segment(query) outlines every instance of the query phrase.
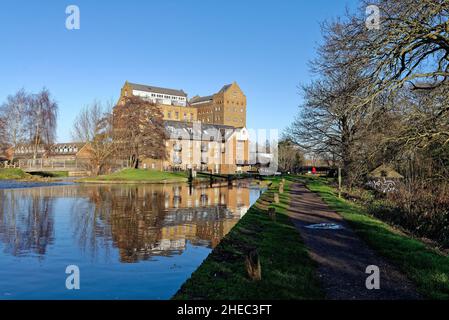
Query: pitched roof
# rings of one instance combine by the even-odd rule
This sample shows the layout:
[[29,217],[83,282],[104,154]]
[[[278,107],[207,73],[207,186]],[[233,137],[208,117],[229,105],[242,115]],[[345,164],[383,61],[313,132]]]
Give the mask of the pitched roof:
[[[192,104],[203,102],[207,102],[213,100],[213,95],[212,95],[201,97],[197,95],[190,100],[189,103]],[[233,84],[226,84],[228,85],[224,85],[217,93],[222,93],[227,91],[232,85]]]
[[227,91],[232,85],[233,84],[227,84],[226,86],[225,84],[219,92],[220,93]]
[[158,87],[154,86],[144,85],[133,83],[127,83],[135,90],[144,91],[148,92],[152,92],[162,94],[166,94],[170,95],[187,97],[187,94],[182,90],[173,89]]
[[374,170],[367,175],[371,178],[381,178],[400,179],[404,178],[403,176],[396,171],[391,167],[383,164]]
[[213,98],[213,97],[211,94],[210,96],[206,96],[202,97],[198,96],[193,97],[189,102],[191,104],[195,103],[211,101]]

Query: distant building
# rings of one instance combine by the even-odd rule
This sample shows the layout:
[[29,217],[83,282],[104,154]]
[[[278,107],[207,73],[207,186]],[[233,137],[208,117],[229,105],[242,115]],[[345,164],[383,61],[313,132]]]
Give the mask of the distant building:
[[152,86],[148,85],[144,85],[126,82],[122,88],[119,100],[118,105],[123,105],[127,97],[136,96],[159,105],[164,116],[164,120],[170,120],[191,122],[197,120],[197,108],[188,106],[187,94],[182,90],[171,89]]
[[[70,142],[68,143],[60,143],[54,144],[47,148],[40,146],[37,148],[36,159],[44,159],[48,161],[87,161],[90,156],[90,145],[85,143]],[[34,146],[27,144],[20,144],[19,146],[8,148],[9,160],[15,159],[21,163],[25,163],[34,159]]]
[[187,94],[182,90],[165,88],[149,85],[145,85],[126,82],[122,88],[118,104],[122,105],[127,97],[136,96],[160,105],[165,120],[174,121],[192,122],[197,120],[203,123],[225,125],[238,128],[242,128],[246,126],[246,97],[236,82],[223,86],[218,92],[208,96],[196,96],[189,100]]

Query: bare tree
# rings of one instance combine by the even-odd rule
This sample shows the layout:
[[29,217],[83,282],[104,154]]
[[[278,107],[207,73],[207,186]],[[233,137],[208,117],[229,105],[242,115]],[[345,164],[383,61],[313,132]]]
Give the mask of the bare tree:
[[[369,104],[375,106],[375,99],[382,94],[395,94],[404,87],[408,90],[432,91],[440,87],[447,87],[449,72],[449,31],[447,24],[449,17],[449,2],[445,0],[378,0],[374,1],[361,1],[360,10],[353,14],[348,15],[347,20],[338,22],[339,32],[328,35],[328,41],[327,54],[334,57],[336,62],[331,67],[341,69],[348,65],[357,66],[368,80],[365,85],[365,95],[355,107],[365,107]],[[366,25],[366,9],[367,5],[376,5],[380,11],[380,29],[369,30]],[[441,105],[433,118],[448,119],[449,105]],[[423,135],[416,134],[415,139],[427,139],[429,135]],[[444,128],[442,131],[430,133],[435,136],[447,133]]]
[[118,144],[119,156],[130,161],[132,168],[139,168],[139,163],[143,158],[162,159],[166,158],[165,142],[167,138],[163,121],[163,115],[159,106],[153,103],[144,100],[138,97],[131,97],[126,99],[125,104],[114,107],[114,138]]
[[279,169],[283,172],[291,172],[293,173],[298,172],[304,161],[304,157],[299,147],[293,143],[290,139],[284,139],[278,143],[278,161]]
[[58,107],[57,103],[53,100],[52,100],[50,92],[44,88],[40,93],[36,94],[31,97],[28,111],[26,115],[27,121],[26,127],[28,131],[28,138],[33,150],[33,159],[36,159],[40,148],[47,149],[54,143],[56,136],[57,117]]
[[10,145],[15,146],[26,141],[26,118],[27,112],[29,108],[30,96],[23,88],[15,94],[7,97],[7,101],[1,106],[0,111],[0,116],[3,120],[4,124],[4,137],[3,143]]
[[352,55],[340,56],[332,50],[332,39],[341,34],[341,27],[339,23],[323,26],[324,42],[319,48],[317,57],[312,63],[312,71],[316,78],[308,85],[301,86],[304,102],[300,109],[300,113],[294,121],[287,133],[289,138],[306,151],[319,155],[327,159],[332,159],[340,163],[347,178],[345,181],[350,187],[363,171],[359,166],[364,164],[361,160],[360,149],[365,129],[369,121],[371,107],[355,108],[364,97],[367,78],[362,75],[362,71],[358,65],[353,65],[344,62],[352,60]]
[[117,145],[113,140],[112,121],[111,107],[105,107],[99,102],[95,100],[92,104],[81,110],[74,123],[73,126],[72,136],[74,140],[88,144],[89,160],[89,168],[93,175],[98,175],[104,173],[106,169],[110,166],[113,159],[116,153]]
[[0,118],[0,152],[1,152],[8,146],[7,135],[6,126],[6,122],[1,116]]

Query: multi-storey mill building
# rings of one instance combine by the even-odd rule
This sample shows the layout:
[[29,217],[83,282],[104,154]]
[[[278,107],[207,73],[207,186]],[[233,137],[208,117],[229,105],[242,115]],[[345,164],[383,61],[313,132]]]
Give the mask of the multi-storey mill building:
[[207,96],[196,96],[189,100],[187,94],[182,90],[157,87],[126,82],[122,88],[120,98],[116,108],[124,104],[127,97],[138,96],[159,105],[164,117],[167,132],[170,137],[166,143],[168,158],[164,160],[152,159],[141,159],[141,167],[161,170],[180,169],[184,170],[189,169],[205,170],[217,173],[231,173],[247,171],[251,168],[249,164],[249,140],[246,128],[246,97],[236,82],[223,86],[217,93]]

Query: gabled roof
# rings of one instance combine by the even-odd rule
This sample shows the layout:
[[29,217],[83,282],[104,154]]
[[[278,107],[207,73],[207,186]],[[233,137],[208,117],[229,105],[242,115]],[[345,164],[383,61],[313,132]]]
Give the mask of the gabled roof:
[[129,85],[135,90],[143,91],[148,92],[152,92],[161,94],[165,94],[177,96],[187,97],[187,94],[182,90],[172,89],[159,87],[132,83],[128,82]]
[[373,178],[385,178],[396,179],[400,179],[404,178],[403,176],[396,171],[391,167],[387,165],[383,164],[368,174],[368,177]]

